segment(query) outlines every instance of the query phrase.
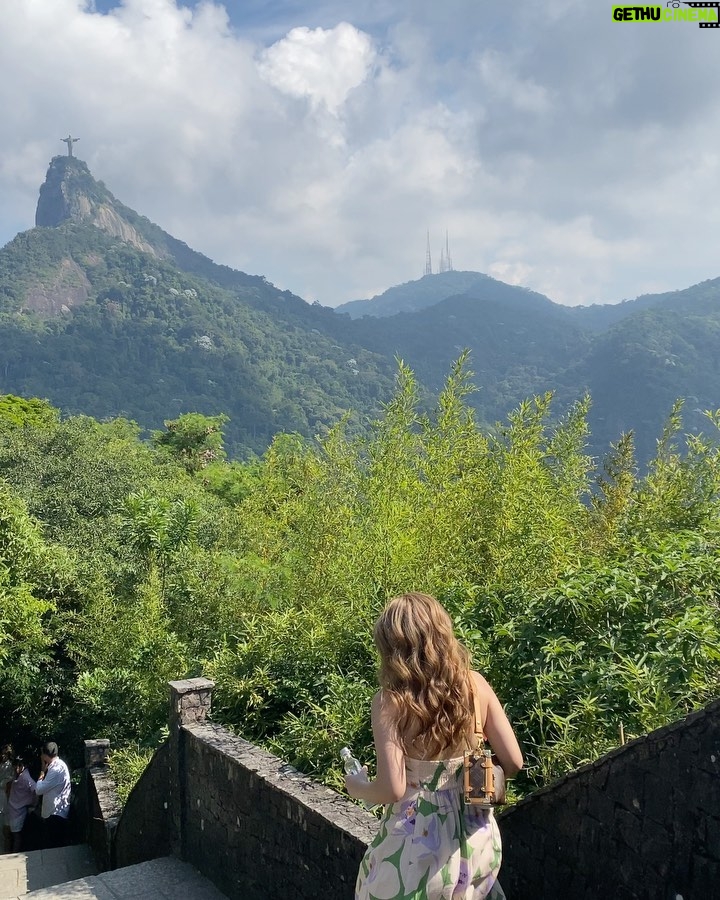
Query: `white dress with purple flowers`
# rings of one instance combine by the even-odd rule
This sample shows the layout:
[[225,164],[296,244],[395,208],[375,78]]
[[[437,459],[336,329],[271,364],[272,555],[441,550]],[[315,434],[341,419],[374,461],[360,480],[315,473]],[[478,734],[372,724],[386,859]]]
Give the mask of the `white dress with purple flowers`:
[[355,892],[356,900],[481,900],[489,895],[496,882],[501,860],[501,843],[499,831],[493,812],[474,806],[465,806],[462,794],[462,757],[445,760],[418,760],[406,758],[407,791],[403,799],[386,807],[378,833],[362,859]]

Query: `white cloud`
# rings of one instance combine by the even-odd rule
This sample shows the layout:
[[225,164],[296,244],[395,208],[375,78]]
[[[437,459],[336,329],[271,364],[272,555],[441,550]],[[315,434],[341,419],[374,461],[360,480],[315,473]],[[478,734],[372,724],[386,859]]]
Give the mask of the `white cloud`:
[[261,53],[260,74],[270,84],[293,97],[308,98],[313,108],[322,103],[332,113],[337,114],[345,102],[350,91],[360,85],[367,77],[376,58],[371,38],[348,23],[342,22],[332,29],[296,27],[283,38]]

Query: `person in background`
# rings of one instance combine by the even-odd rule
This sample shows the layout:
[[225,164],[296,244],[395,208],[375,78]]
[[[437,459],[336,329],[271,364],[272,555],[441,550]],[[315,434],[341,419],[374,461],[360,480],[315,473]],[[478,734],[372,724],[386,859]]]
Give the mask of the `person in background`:
[[7,809],[9,786],[14,774],[12,761],[14,756],[14,751],[11,744],[4,744],[0,750],[0,827],[2,825],[4,852],[9,852],[12,840],[7,822]]
[[355,899],[388,898],[399,900],[479,900],[488,897],[505,897],[496,881],[501,859],[500,833],[492,810],[463,803],[463,752],[477,746],[476,721],[509,778],[523,768],[523,755],[499,699],[482,675],[471,670],[468,652],[455,637],[450,617],[436,599],[423,593],[408,593],[390,600],[375,626],[374,639],[380,655],[379,690],[372,701],[372,724],[377,760],[377,777],[370,782],[365,771],[345,776],[348,793],[370,805],[387,804],[378,833],[362,860],[356,886]]
[[36,795],[42,798],[41,816],[43,827],[43,849],[64,846],[68,839],[68,820],[70,809],[71,787],[70,774],[67,765],[58,757],[58,745],[51,740],[43,746],[41,753],[42,768],[35,789]]
[[14,762],[14,769],[15,775],[10,785],[7,814],[7,820],[12,840],[10,852],[16,853],[22,851],[22,833],[28,812],[37,802],[35,793],[36,783],[32,778],[26,767],[22,757],[15,757]]

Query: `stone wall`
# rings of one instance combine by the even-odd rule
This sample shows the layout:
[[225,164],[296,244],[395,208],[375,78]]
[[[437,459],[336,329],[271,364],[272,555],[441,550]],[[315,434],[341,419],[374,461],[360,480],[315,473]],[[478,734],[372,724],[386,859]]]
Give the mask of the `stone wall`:
[[84,833],[82,837],[92,848],[98,867],[101,871],[113,868],[113,847],[116,828],[122,811],[122,807],[108,766],[109,740],[85,740],[85,761],[84,778],[79,786],[78,806],[84,822]]
[[190,774],[186,788],[186,815],[182,856],[207,876],[232,900],[266,900],[273,897],[291,897],[300,900],[351,900],[360,860],[378,825],[373,816],[269,754],[213,725],[190,725],[185,731],[185,763]]
[[118,868],[170,853],[192,863],[232,900],[268,900],[272,897],[285,896],[310,900],[351,900],[361,857],[376,828],[375,818],[342,796],[294,770],[279,759],[207,721],[213,683],[203,678],[170,683],[170,727],[168,741],[159,748],[129,797],[115,834],[114,863]]
[[558,897],[580,900],[709,900],[720,897],[720,700],[691,716],[634,741],[526,798],[499,817],[505,854],[500,878],[509,900],[539,900]]
[[127,799],[122,815],[115,831],[113,867],[120,867],[171,854],[172,830],[170,822],[170,752],[169,741],[165,741],[157,750]]
[[[232,900],[268,900],[273,897],[292,897],[301,900],[351,900],[360,858],[376,830],[376,819],[340,795],[316,783],[273,756],[207,721],[213,684],[204,678],[170,683],[170,733],[128,799],[115,834],[114,864],[121,866],[172,853],[192,863]],[[534,794],[499,816],[505,852],[500,879],[509,900],[565,900],[713,900],[720,892],[720,700],[688,718],[635,741]]]

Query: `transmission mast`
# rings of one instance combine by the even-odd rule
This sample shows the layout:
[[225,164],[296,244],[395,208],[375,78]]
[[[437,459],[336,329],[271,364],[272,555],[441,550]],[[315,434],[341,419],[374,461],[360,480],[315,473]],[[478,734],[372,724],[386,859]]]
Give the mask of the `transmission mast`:
[[449,246],[449,241],[448,232],[446,229],[446,244],[444,257],[444,261],[445,267],[444,271],[453,271],[452,259],[450,255]]
[[427,234],[426,259],[424,273],[424,275],[432,275],[432,268],[431,255],[429,233],[429,228]]
[[447,229],[446,231],[446,239],[445,246],[441,246],[440,254],[439,273],[443,273],[453,271],[453,267],[449,249],[449,239]]

